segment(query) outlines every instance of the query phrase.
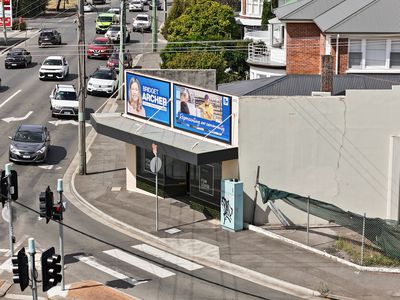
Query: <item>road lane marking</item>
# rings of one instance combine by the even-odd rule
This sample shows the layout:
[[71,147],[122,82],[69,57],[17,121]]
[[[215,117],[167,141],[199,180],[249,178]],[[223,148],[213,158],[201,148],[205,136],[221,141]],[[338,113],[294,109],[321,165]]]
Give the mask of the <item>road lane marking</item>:
[[[28,300],[32,299],[32,296],[28,295],[14,294],[8,294],[8,292],[5,296],[6,299],[11,299],[24,300],[24,299]],[[49,298],[45,297],[38,296],[37,299],[40,300],[45,300]]]
[[203,266],[177,256],[148,245],[144,244],[139,244],[141,245],[136,245],[131,247],[141,251],[158,258],[176,265],[187,270],[191,271],[203,268]]
[[[66,125],[70,124],[72,125],[76,125],[76,126],[80,124],[77,121],[73,120],[57,120],[55,121],[47,121],[51,124],[56,125],[54,126],[62,125]],[[86,122],[86,127],[90,126],[92,125]]]
[[1,108],[14,97],[23,90],[21,90],[21,89],[17,91],[2,103],[0,104],[0,108]]
[[123,280],[135,286],[143,283],[148,282],[147,280],[139,281],[133,278],[131,278],[123,274],[111,269],[96,262],[94,257],[92,256],[85,256],[79,255],[81,256],[74,256],[75,258],[84,263],[90,266],[110,275],[118,279]]
[[133,255],[128,254],[120,250],[116,249],[113,249],[104,251],[102,252],[116,258],[123,261],[124,262],[130,264],[147,272],[162,278],[170,277],[175,275],[175,273],[169,271],[156,265],[149,262],[143,259],[141,259]]
[[3,118],[2,120],[8,123],[16,121],[21,121],[27,119],[33,112],[34,111],[29,111],[25,116],[21,117],[17,118],[19,117],[13,117]]

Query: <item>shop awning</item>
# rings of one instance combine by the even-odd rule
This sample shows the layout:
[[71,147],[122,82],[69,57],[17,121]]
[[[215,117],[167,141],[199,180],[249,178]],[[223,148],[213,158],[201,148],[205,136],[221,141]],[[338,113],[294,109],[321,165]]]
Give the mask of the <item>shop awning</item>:
[[95,130],[99,133],[121,141],[135,145],[142,148],[151,149],[152,142],[158,144],[158,152],[168,156],[194,165],[198,165],[235,159],[238,159],[238,148],[227,145],[223,145],[206,140],[202,140],[202,137],[196,138],[183,133],[159,126],[155,126],[148,122],[131,119],[125,117],[120,113],[96,113],[91,115],[91,123]]

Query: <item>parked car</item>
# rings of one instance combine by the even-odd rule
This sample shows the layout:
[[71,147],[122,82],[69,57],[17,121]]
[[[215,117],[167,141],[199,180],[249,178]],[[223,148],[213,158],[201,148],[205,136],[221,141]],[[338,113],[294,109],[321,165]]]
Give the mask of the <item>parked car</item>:
[[5,68],[18,67],[28,67],[28,66],[32,61],[32,57],[30,53],[30,52],[23,48],[13,48],[8,52],[6,57],[5,60]]
[[69,66],[68,62],[64,56],[48,56],[43,62],[39,70],[39,79],[41,80],[49,78],[50,79],[61,79],[63,80],[68,76],[69,72]]
[[88,94],[105,93],[109,95],[113,94],[116,89],[117,89],[118,85],[118,81],[116,72],[114,68],[104,67],[99,67],[93,74],[90,78],[88,82],[87,89]]
[[114,47],[110,39],[106,37],[96,37],[93,41],[88,47],[87,53],[87,57],[90,58],[96,57],[97,58],[103,58],[108,59],[114,49]]
[[[114,68],[118,73],[119,69],[119,52],[114,52],[110,57],[107,62],[107,67]],[[133,59],[128,49],[126,53],[124,53],[124,69],[129,68],[127,69],[132,68],[132,65]]]
[[[105,37],[109,38],[112,42],[119,42],[120,40],[120,25],[111,25],[108,30],[105,34]],[[130,40],[130,32],[128,28],[126,26],[125,36],[126,34],[125,42],[129,42]]]
[[8,138],[12,141],[9,147],[9,160],[16,162],[42,162],[46,161],[50,145],[50,133],[46,126],[39,125],[20,125],[17,129],[15,135]]
[[151,30],[151,18],[149,15],[145,14],[139,14],[133,19],[132,30],[135,31],[147,31]]
[[92,2],[90,3],[94,5],[102,4],[106,4],[106,0],[88,0]]
[[62,41],[61,34],[55,29],[42,29],[39,35],[38,39],[38,43],[39,47],[43,46],[44,45],[61,45]]
[[97,17],[95,22],[96,24],[96,33],[105,33],[112,24],[117,24],[118,22],[118,18],[116,14],[114,13],[100,13]]
[[[163,5],[161,0],[156,0],[156,6],[157,10],[161,10],[163,9]],[[152,0],[151,0],[149,1],[148,2],[150,11],[152,8]]]
[[65,85],[57,84],[53,90],[50,95],[50,108],[52,112],[52,116],[62,116],[60,115],[69,116],[78,116],[78,106],[79,102],[77,96],[77,94],[74,85]]
[[131,0],[133,1],[129,2],[129,6],[128,7],[129,11],[144,11],[144,3],[140,0]]

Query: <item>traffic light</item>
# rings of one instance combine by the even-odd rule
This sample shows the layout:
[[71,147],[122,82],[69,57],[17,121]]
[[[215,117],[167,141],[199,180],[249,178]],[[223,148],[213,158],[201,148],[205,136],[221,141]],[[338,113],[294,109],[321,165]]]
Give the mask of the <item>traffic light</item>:
[[7,202],[8,194],[8,184],[7,179],[3,174],[3,172],[5,171],[1,170],[0,185],[0,201],[2,202],[2,206],[3,208],[6,200]]
[[60,203],[53,205],[52,214],[53,220],[55,220],[62,221],[63,217],[62,216],[62,210],[63,208],[61,203]]
[[48,186],[45,192],[41,192],[39,196],[40,206],[40,217],[46,217],[46,223],[48,223],[52,216],[52,211],[54,203],[54,199],[53,194],[49,186]]
[[[15,170],[11,170],[11,185],[10,189],[11,199],[13,200],[17,200],[18,198],[18,178],[17,173]],[[1,170],[1,193],[7,200],[8,194],[8,180],[5,174],[5,170]]]
[[12,260],[13,268],[12,266],[13,278],[13,282],[15,283],[19,283],[20,285],[21,291],[25,291],[24,290],[29,284],[29,276],[28,259],[26,254],[25,253],[25,248],[22,248],[17,254],[17,255],[12,256]]
[[61,282],[62,276],[60,273],[62,268],[60,263],[61,261],[61,256],[55,254],[55,250],[53,246],[42,253],[41,259],[42,275],[42,284],[43,292],[47,291]]

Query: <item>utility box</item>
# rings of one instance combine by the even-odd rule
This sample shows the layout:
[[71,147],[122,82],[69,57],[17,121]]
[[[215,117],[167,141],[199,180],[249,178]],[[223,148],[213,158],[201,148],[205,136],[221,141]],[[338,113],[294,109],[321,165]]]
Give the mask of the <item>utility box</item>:
[[221,225],[226,229],[235,231],[239,231],[243,229],[243,182],[239,181],[236,179],[228,179],[221,182],[221,212],[220,217]]

